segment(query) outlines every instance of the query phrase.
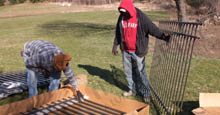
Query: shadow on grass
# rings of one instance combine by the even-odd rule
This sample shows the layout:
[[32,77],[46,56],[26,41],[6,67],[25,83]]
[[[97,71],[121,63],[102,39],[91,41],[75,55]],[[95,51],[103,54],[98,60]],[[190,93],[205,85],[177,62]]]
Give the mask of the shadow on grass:
[[126,80],[122,70],[119,69],[112,65],[110,65],[110,66],[112,70],[113,71],[111,71],[97,67],[89,65],[83,65],[79,64],[78,67],[83,68],[88,71],[89,74],[93,75],[98,76],[111,84],[115,85],[119,88],[126,91],[128,90]]
[[76,37],[84,37],[92,35],[107,34],[109,34],[109,31],[114,31],[115,27],[115,25],[96,24],[92,23],[84,22],[80,23],[76,23],[70,22],[63,20],[59,20],[57,21],[50,22],[39,26],[41,28],[40,33],[40,34],[45,35],[63,35],[67,34]]
[[1,67],[0,69],[0,73],[3,73],[3,69]]
[[182,109],[183,111],[177,114],[182,115],[194,115],[192,112],[192,110],[198,108],[199,106],[199,101],[185,101],[187,102],[183,102],[183,105]]
[[7,104],[18,101],[22,100],[27,98],[27,91],[25,91],[25,92],[17,94],[10,95],[9,97],[4,98],[0,100],[0,106],[6,104]]
[[[0,106],[11,103],[18,101],[20,101],[28,98],[28,91],[24,91],[24,92],[16,94],[14,94],[2,99],[0,99]],[[48,86],[46,85],[47,86],[42,86],[38,88],[38,94],[46,93],[48,90]]]
[[[184,101],[182,107],[181,112],[176,113],[176,115],[194,115],[192,112],[192,110],[198,108],[199,106],[199,102],[197,101]],[[161,108],[158,107],[162,105],[157,105],[159,104],[156,100],[158,99],[154,98],[153,99],[150,105],[151,107],[151,113],[154,115],[160,115],[161,113]],[[173,103],[180,104],[180,102],[179,102],[175,102]],[[171,114],[173,114],[172,112]]]

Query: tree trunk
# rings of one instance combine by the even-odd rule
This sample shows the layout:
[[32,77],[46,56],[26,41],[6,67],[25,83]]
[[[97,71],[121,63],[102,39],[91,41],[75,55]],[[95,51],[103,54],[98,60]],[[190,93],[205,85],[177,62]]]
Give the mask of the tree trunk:
[[185,4],[185,0],[175,0],[177,11],[178,21],[187,21],[187,18]]

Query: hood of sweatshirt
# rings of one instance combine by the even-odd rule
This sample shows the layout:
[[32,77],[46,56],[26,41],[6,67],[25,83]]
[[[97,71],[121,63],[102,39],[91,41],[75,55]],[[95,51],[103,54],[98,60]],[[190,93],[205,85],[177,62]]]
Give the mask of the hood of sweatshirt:
[[122,8],[129,12],[130,16],[132,17],[136,16],[136,10],[132,1],[133,0],[122,0],[122,1],[119,6],[118,9],[118,11],[121,7]]

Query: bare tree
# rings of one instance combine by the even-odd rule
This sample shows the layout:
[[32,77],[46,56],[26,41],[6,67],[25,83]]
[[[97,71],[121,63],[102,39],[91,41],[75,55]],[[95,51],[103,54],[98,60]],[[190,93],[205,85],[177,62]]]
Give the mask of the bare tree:
[[185,0],[174,0],[176,4],[177,11],[178,21],[187,21],[188,20],[187,17],[186,13]]

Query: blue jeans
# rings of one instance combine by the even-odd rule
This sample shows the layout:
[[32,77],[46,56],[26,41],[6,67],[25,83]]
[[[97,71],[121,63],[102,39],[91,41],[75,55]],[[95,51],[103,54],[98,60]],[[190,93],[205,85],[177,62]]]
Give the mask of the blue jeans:
[[139,57],[134,53],[136,52],[129,52],[123,51],[123,59],[124,73],[125,73],[128,84],[128,89],[135,93],[139,92],[144,96],[150,96],[149,82],[147,76],[145,64],[145,57]]
[[[33,98],[32,97],[37,95],[38,93],[37,88],[37,84],[39,76],[39,74],[35,72],[30,69],[26,68],[27,76],[27,83],[29,94],[29,98]],[[52,91],[58,89],[59,87],[60,82],[61,72],[54,72],[50,74],[49,79],[50,79],[50,83],[48,91]]]
[[[30,69],[26,68],[27,76],[27,84],[28,88],[29,98],[33,98],[32,97],[37,95],[38,93],[37,86],[39,75],[39,74],[35,72]],[[59,87],[60,82],[61,72],[52,72],[51,74],[50,72],[49,80],[50,78],[50,83],[48,91],[52,91],[58,89]],[[25,63],[27,59],[26,55],[24,55],[24,63]]]

